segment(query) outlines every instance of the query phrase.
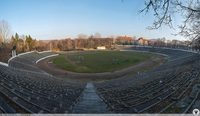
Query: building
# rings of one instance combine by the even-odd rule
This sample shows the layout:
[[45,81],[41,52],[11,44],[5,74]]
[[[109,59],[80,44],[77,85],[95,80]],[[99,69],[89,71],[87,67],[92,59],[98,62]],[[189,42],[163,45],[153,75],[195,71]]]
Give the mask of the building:
[[106,50],[106,47],[104,46],[99,46],[98,45],[97,50]]
[[149,45],[149,40],[146,39],[142,37],[141,36],[138,40],[138,45]]

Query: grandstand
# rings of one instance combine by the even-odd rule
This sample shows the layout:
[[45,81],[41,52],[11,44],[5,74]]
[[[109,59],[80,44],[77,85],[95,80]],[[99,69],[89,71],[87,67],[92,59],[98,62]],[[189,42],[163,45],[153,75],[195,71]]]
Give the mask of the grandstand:
[[[192,111],[190,109],[194,108],[194,103],[199,100],[200,97],[199,92],[200,88],[199,83],[199,77],[200,77],[199,73],[200,67],[199,60],[200,56],[196,54],[192,53],[174,50],[153,48],[140,47],[138,48],[129,48],[129,50],[137,50],[154,52],[168,55],[170,59],[166,63],[156,68],[142,74],[136,75],[136,78],[123,78],[101,83],[96,84],[98,92],[101,97],[108,105],[110,110],[114,112],[121,113],[187,113]],[[189,100],[182,102],[186,105],[179,105],[179,103],[187,98]],[[200,104],[197,105],[199,109]],[[195,89],[194,86],[198,86]]]
[[[105,81],[84,83],[78,82],[73,82],[56,77],[49,74],[37,67],[36,63],[45,58],[56,55],[56,53],[50,52],[35,52],[35,51],[19,55],[10,59],[8,63],[8,67],[0,64],[0,113],[189,113],[195,108],[200,108],[200,70],[200,55],[195,53],[185,51],[161,48],[141,47],[131,47],[124,50],[133,50],[157,53],[166,55],[168,60],[163,64],[148,71],[129,77],[119,78]],[[93,105],[94,109],[90,109],[89,105]],[[95,108],[101,109],[97,111]]]
[[28,52],[24,54],[25,53],[20,54],[16,57],[11,57],[13,58],[9,59],[8,63],[9,67],[11,67],[19,69],[27,70],[39,72],[43,71],[37,68],[39,67],[35,66],[35,65],[38,61],[39,60],[42,58],[49,56],[56,55],[55,53],[49,51],[41,52],[31,51],[33,52]]

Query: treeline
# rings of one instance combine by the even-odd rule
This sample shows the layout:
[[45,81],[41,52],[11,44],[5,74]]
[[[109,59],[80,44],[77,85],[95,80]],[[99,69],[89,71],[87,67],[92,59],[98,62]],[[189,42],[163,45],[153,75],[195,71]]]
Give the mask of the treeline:
[[33,38],[29,35],[23,35],[19,36],[17,32],[16,34],[12,36],[10,42],[6,43],[10,46],[11,51],[12,49],[16,49],[16,52],[19,53],[31,51],[35,50],[40,51],[49,50],[49,42],[44,41],[40,40],[37,40]]
[[95,49],[99,46],[104,46],[108,49],[112,49],[111,48],[113,44],[113,38],[96,38],[92,37],[86,38],[82,38],[70,39],[70,38],[58,40],[37,40],[33,38],[29,35],[22,35],[20,36],[17,32],[15,35],[11,36],[11,37],[10,41],[6,42],[0,44],[0,50],[4,48],[5,49],[6,49],[10,52],[14,49],[16,50],[17,54],[24,52],[36,50],[39,51],[51,50],[60,51],[78,50],[89,49]]
[[0,44],[0,61],[7,62],[7,61],[11,56],[11,52],[14,48],[15,49],[17,54],[21,53],[35,50],[40,51],[49,50],[49,48],[47,48],[48,43],[47,42],[39,41],[38,41],[30,36],[31,35],[20,35],[17,33],[13,35],[10,38],[8,37],[1,36],[0,41],[1,39]]
[[99,46],[104,46],[108,49],[110,49],[112,46],[113,42],[113,38],[92,38],[84,39],[80,38],[74,39],[67,38],[69,39],[57,40],[53,40],[49,42],[49,45],[50,49],[55,50],[63,50],[61,51],[76,50],[91,49],[95,49]]

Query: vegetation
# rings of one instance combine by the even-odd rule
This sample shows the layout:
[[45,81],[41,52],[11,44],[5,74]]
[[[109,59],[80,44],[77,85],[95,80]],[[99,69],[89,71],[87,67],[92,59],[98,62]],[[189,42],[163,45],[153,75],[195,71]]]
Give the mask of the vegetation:
[[9,40],[11,32],[10,26],[9,26],[8,22],[4,20],[0,20],[0,47],[1,45],[2,44],[6,42],[8,41],[6,40]]
[[95,49],[99,46],[106,46],[106,48],[111,48],[113,43],[113,38],[97,38],[92,36],[86,39],[84,38],[70,39],[71,38],[60,40],[54,40],[50,42],[52,49],[58,49],[64,51],[78,49],[86,49],[84,48],[88,49],[92,48]]
[[174,28],[174,26],[177,26],[174,15],[180,16],[183,17],[183,22],[180,26],[179,24],[178,27],[180,30],[178,34],[179,34],[185,37],[189,38],[194,41],[193,46],[197,49],[199,49],[200,47],[200,1],[198,0],[145,0],[145,8],[140,12],[151,13],[153,12],[155,19],[153,25],[149,28],[152,29],[157,29],[163,26],[163,25],[167,25],[172,28]]
[[109,51],[94,51],[92,52],[80,52],[64,54],[59,55],[58,57],[53,60],[53,63],[57,66],[63,69],[74,72],[89,73],[109,72],[110,72],[118,70],[137,64],[149,59],[152,55],[153,54],[147,53],[133,52]]

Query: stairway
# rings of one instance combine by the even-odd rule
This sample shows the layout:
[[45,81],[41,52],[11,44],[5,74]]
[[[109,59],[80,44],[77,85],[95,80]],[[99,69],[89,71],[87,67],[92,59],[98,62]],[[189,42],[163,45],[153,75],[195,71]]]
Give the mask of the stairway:
[[109,113],[109,112],[106,107],[106,105],[98,95],[97,96],[96,90],[94,86],[91,82],[88,82],[80,98],[79,99],[78,103],[75,105],[72,112],[75,113]]

